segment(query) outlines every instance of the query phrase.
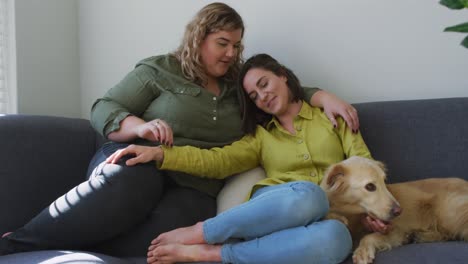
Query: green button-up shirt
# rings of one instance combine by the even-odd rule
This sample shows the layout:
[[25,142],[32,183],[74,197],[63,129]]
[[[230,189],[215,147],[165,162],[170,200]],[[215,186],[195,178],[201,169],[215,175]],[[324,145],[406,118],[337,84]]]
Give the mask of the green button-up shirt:
[[253,191],[262,186],[274,185],[292,181],[304,180],[319,184],[327,167],[344,159],[351,156],[361,156],[371,158],[370,153],[360,134],[353,134],[341,118],[338,119],[339,127],[335,129],[321,109],[312,107],[303,102],[300,112],[293,122],[296,132],[292,134],[283,128],[275,118],[264,128],[258,125],[255,136],[248,135],[230,145],[223,148],[215,148],[204,150],[192,147],[184,147],[164,148],[164,161],[161,165],[161,169],[177,169],[196,175],[213,178],[223,178],[233,174],[248,170],[260,165],[264,167],[267,177],[256,184]]
[[[202,87],[184,78],[181,69],[180,62],[173,56],[169,54],[147,58],[139,62],[134,69],[121,81],[93,104],[91,115],[91,123],[97,131],[106,136],[110,133],[120,129],[120,122],[129,115],[137,116],[147,121],[158,118],[166,121],[172,128],[174,135],[174,144],[179,146],[188,145],[204,148],[223,146],[229,144],[242,137],[240,111],[235,83],[220,79],[219,84],[221,92],[218,97]],[[179,172],[167,172],[179,185],[195,188],[211,195],[216,195],[222,186],[222,181],[204,179]],[[306,88],[307,101],[318,88]],[[146,144],[140,140],[138,143]]]

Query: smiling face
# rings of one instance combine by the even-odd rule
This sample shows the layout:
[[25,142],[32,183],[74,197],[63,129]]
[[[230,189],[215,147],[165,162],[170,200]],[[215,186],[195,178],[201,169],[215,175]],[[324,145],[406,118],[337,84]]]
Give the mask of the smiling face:
[[284,76],[279,76],[268,70],[260,68],[251,68],[246,74],[243,80],[243,86],[245,91],[248,96],[255,104],[258,108],[265,112],[276,116],[280,116],[286,112],[291,101],[290,99],[291,95],[287,83],[287,78]]
[[202,42],[200,48],[201,59],[208,77],[215,79],[224,75],[225,75],[229,68],[234,62],[237,56],[240,51],[242,35],[242,29],[238,29],[233,31],[220,31],[208,34]]

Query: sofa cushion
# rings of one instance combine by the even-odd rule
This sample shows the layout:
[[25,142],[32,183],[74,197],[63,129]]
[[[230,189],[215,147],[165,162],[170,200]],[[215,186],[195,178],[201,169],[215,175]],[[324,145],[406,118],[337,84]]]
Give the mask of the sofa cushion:
[[264,169],[260,167],[258,167],[251,170],[231,176],[227,179],[224,186],[220,192],[217,197],[217,212],[218,214],[226,210],[245,202],[250,191],[254,184],[266,177]]
[[136,259],[132,260],[126,260],[113,257],[107,255],[89,252],[58,250],[48,250],[44,251],[39,251],[20,253],[0,257],[0,264],[35,264],[39,263],[56,264],[62,263],[73,264],[123,264],[146,263],[146,259],[142,258],[140,260]]
[[[39,251],[19,253],[0,257],[0,264],[39,264],[37,263],[46,264],[147,264],[146,257],[120,258],[113,257],[103,254],[85,251],[52,250],[45,250],[43,251]],[[222,264],[219,262],[190,262],[190,264]]]
[[[441,264],[463,264],[467,263],[468,257],[468,243],[462,242],[438,242],[436,243],[432,243],[410,244],[377,253],[374,264],[385,264],[408,263]],[[351,256],[342,264],[353,264]]]

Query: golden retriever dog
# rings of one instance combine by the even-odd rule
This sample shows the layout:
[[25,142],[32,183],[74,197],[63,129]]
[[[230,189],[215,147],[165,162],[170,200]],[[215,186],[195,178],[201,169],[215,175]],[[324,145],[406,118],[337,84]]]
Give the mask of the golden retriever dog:
[[[413,242],[428,242],[452,240],[461,240],[468,241],[468,182],[458,178],[436,178],[393,184],[385,184],[386,175],[383,163],[365,158],[359,157],[353,157],[329,167],[320,185],[327,193],[330,204],[330,214],[326,217],[340,220],[348,226],[352,235],[356,248],[353,254],[353,263],[373,263],[376,251],[387,250],[405,244]],[[365,213],[378,221],[391,223],[390,231],[386,234],[366,232],[360,220]]]

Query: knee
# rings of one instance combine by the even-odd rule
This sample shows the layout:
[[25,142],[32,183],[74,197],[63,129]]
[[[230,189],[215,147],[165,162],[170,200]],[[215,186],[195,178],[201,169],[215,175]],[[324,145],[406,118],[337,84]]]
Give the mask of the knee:
[[114,164],[104,164],[101,170],[98,170],[97,173],[101,176],[105,178],[105,180],[112,184],[118,184],[123,183],[127,186],[138,185],[149,185],[153,182],[157,180],[162,177],[158,177],[160,173],[156,167],[149,164],[143,164],[135,166],[130,166]]
[[291,197],[291,204],[289,208],[290,211],[289,214],[290,217],[296,217],[304,221],[304,225],[312,222],[317,221],[322,218],[326,215],[329,209],[329,205],[327,197],[325,192],[317,185],[310,182],[300,182],[291,186],[294,191]]
[[[314,236],[320,241],[320,245],[318,248],[316,244],[312,243],[309,245],[312,245],[311,252],[314,252],[309,256],[315,260],[321,260],[317,263],[339,263],[345,260],[347,256],[351,253],[352,249],[352,239],[348,229],[342,222],[335,220],[326,220],[316,223],[320,225],[319,232],[314,232]],[[314,231],[318,231],[317,229]]]
[[92,177],[90,177],[89,182],[96,189],[100,189],[104,188],[109,190],[113,190],[112,192],[121,197],[121,199],[128,199],[134,196],[146,196],[161,193],[164,184],[164,180],[162,174],[155,166],[151,166],[148,164],[142,164],[145,166],[127,166],[123,165],[102,163],[94,171]]

